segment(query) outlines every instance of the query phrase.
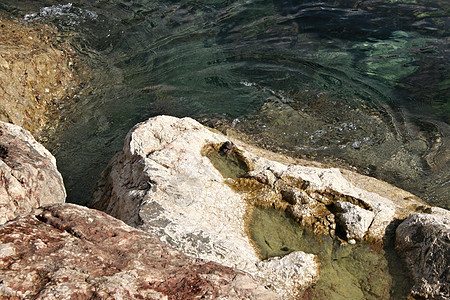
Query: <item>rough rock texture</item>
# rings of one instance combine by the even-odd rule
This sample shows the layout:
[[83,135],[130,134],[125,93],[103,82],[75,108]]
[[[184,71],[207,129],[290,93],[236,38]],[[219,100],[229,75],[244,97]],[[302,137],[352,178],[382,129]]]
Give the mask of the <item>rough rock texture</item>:
[[40,25],[33,28],[0,15],[0,121],[10,122],[25,128],[34,134],[40,130],[51,118],[47,112],[67,96],[73,93],[73,89],[76,85],[75,75],[71,67],[71,50],[67,46],[64,52],[58,49],[52,44],[55,40],[55,31],[48,26]]
[[25,214],[42,205],[65,202],[66,194],[62,177],[56,167],[56,161],[49,151],[36,141],[29,132],[18,126],[11,124],[0,122],[0,224],[12,219],[20,215]]
[[265,279],[267,286],[282,287],[291,292],[288,294],[297,299],[301,296],[301,291],[298,286],[304,286],[304,284],[299,285],[299,283],[294,279],[304,280],[303,274],[311,273],[311,270],[317,269],[317,265],[315,255],[306,253],[301,251],[296,251],[280,258],[278,257],[269,258],[268,260],[258,262],[259,271],[258,275]]
[[412,295],[416,297],[422,297],[426,299],[450,299],[450,213],[446,210],[434,208],[435,214],[416,214],[410,217],[400,224],[396,231],[396,247],[399,252],[404,258],[411,273],[415,284],[412,290]]
[[134,228],[101,212],[72,204],[57,204],[38,209],[30,215],[24,216],[0,226],[0,298],[65,299],[230,299],[277,299],[276,295],[269,291],[247,274],[215,263],[189,257],[161,243],[157,238]]
[[[121,219],[131,225],[156,234],[164,241],[188,254],[215,261],[244,270],[262,279],[285,297],[293,296],[298,287],[308,285],[317,280],[318,266],[309,254],[299,252],[304,262],[304,271],[287,278],[293,265],[278,263],[280,267],[271,273],[273,261],[259,261],[257,253],[247,235],[252,207],[274,207],[288,212],[301,224],[311,228],[316,233],[333,234],[336,226],[332,207],[338,201],[350,203],[360,208],[359,212],[369,211],[371,225],[357,233],[367,239],[381,239],[387,226],[395,217],[411,214],[411,210],[423,204],[412,195],[398,189],[389,190],[385,195],[361,189],[355,183],[355,177],[351,182],[344,177],[339,169],[330,169],[299,165],[277,155],[236,141],[229,144],[226,136],[212,132],[194,120],[187,118],[180,119],[166,116],[159,116],[137,125],[127,135],[123,151],[113,158],[98,184],[93,206]],[[374,180],[374,190],[385,183]]]
[[352,204],[348,202],[341,202],[339,201],[335,203],[336,215],[336,221],[342,228],[346,234],[347,240],[363,240],[366,233],[371,224],[372,220],[374,220],[374,213],[371,211],[363,209],[356,205]]

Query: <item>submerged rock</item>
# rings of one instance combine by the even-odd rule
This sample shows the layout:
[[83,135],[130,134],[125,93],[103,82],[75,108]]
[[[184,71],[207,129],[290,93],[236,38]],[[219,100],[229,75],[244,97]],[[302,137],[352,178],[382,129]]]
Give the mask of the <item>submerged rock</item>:
[[162,244],[157,238],[127,225],[101,212],[72,204],[57,204],[38,209],[32,213],[0,226],[0,298],[67,299],[215,299],[277,299],[277,296],[257,282],[247,274],[215,263],[189,257],[172,248]]
[[416,214],[408,218],[397,227],[396,234],[396,247],[399,253],[403,256],[412,275],[415,284],[412,289],[412,296],[427,299],[450,299],[450,213],[442,209],[433,209],[437,212],[433,214]]
[[0,120],[18,125],[28,130],[33,134],[37,133],[50,121],[56,121],[56,116],[51,117],[50,111],[67,97],[73,94],[77,84],[76,75],[72,67],[72,54],[69,47],[55,47],[56,39],[56,30],[45,25],[26,26],[22,23],[8,18],[0,14],[0,100]]
[[57,203],[61,203],[65,201],[66,193],[61,175],[58,171],[56,165],[56,161],[50,152],[37,142],[29,132],[18,126],[11,124],[0,122],[0,224],[13,219],[18,216],[29,213],[34,209],[42,205]]
[[[352,217],[364,219],[366,224],[360,228],[347,225],[348,237],[368,240],[381,239],[388,225],[396,218],[408,216],[423,203],[416,197],[404,191],[392,187],[380,181],[335,168],[321,168],[250,146],[235,140],[231,143],[226,136],[213,132],[192,119],[158,116],[135,126],[126,137],[124,149],[113,158],[97,185],[93,206],[106,212],[138,228],[154,233],[167,243],[188,254],[244,270],[258,277],[284,297],[296,297],[298,290],[315,282],[318,276],[318,261],[309,253],[293,252],[302,258],[295,264],[276,262],[279,258],[263,261],[248,234],[252,223],[252,210],[257,207],[284,210],[300,224],[318,234],[334,235],[336,228],[334,207],[338,201],[342,207],[352,205],[359,208],[352,211]],[[372,190],[362,188],[368,180]]]

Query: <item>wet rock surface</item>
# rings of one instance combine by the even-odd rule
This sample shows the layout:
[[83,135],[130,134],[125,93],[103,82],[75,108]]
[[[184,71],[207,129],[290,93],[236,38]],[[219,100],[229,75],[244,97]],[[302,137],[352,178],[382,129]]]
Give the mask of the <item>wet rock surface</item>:
[[36,24],[28,25],[12,19],[4,14],[0,14],[0,121],[9,122],[20,126],[35,134],[44,128],[50,121],[54,121],[58,118],[54,115],[58,110],[58,105],[65,102],[69,96],[73,94],[77,84],[76,75],[73,69],[73,53],[69,46],[63,45],[55,46],[57,31],[49,26]]
[[419,298],[430,299],[450,299],[450,213],[442,209],[434,209],[433,214],[416,214],[408,218],[397,227],[396,234],[396,247],[399,253],[403,256],[412,275],[415,284],[412,289],[412,295]]
[[[337,226],[341,226],[349,239],[380,240],[389,224],[395,218],[403,218],[410,215],[417,209],[427,208],[418,198],[397,188],[383,189],[387,184],[370,178],[372,190],[362,188],[367,177],[334,168],[323,168],[285,157],[247,145],[235,140],[231,143],[226,136],[212,132],[197,122],[189,118],[180,119],[166,116],[159,116],[137,125],[127,134],[124,149],[113,158],[98,184],[94,198],[94,206],[134,226],[155,234],[168,244],[186,253],[244,270],[258,277],[285,297],[295,296],[298,290],[315,282],[319,274],[317,260],[311,254],[299,252],[303,260],[303,271],[287,276],[292,265],[277,262],[278,268],[271,267],[279,257],[263,262],[248,235],[253,208],[273,208],[286,212],[300,224],[314,233],[334,236]],[[343,209],[339,218],[350,222],[336,223],[337,211],[335,206],[339,201],[342,207],[352,206],[351,218],[345,217],[347,212]],[[363,227],[352,219],[365,219]]]
[[134,228],[101,212],[72,204],[57,204],[38,209],[32,213],[0,226],[0,298],[67,299],[89,299],[93,298],[114,299],[277,299],[277,296],[257,282],[247,274],[215,263],[189,257],[172,248],[162,244],[157,238]]
[[0,224],[19,216],[30,212],[34,209],[42,205],[57,203],[61,203],[65,201],[66,194],[61,174],[58,172],[55,159],[50,152],[37,142],[29,132],[18,126],[11,124],[0,122]]

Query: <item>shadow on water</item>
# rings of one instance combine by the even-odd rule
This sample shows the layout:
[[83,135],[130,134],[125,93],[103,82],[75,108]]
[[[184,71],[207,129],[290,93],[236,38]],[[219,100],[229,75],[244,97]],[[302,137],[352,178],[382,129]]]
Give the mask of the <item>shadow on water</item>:
[[228,178],[241,178],[246,176],[250,170],[249,165],[245,158],[242,156],[241,152],[237,149],[233,143],[228,141],[222,144],[214,144],[206,146],[203,150],[203,154],[211,161],[217,170],[221,173],[223,177]]

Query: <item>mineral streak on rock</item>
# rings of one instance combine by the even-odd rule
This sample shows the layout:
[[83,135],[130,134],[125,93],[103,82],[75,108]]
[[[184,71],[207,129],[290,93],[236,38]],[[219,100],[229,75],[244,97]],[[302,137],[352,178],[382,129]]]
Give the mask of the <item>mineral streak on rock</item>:
[[[309,228],[316,234],[328,234],[333,237],[336,229],[335,216],[336,209],[341,207],[341,203],[347,204],[359,209],[353,216],[341,213],[338,225],[342,225],[342,230],[349,233],[345,236],[347,240],[355,239],[359,240],[363,240],[374,217],[371,206],[360,199],[331,190],[318,190],[309,188],[311,183],[300,178],[287,175],[271,181],[273,183],[267,184],[266,174],[256,174],[251,177],[241,178],[228,178],[224,181],[231,186],[235,191],[244,194],[244,198],[250,206],[262,208],[273,208],[288,212],[301,226]],[[249,208],[248,215],[251,215],[251,208]],[[355,231],[360,232],[355,235]],[[346,220],[350,218],[353,220]]]
[[172,248],[162,244],[156,237],[131,227],[101,212],[72,204],[57,204],[38,209],[32,213],[0,226],[0,299],[147,299],[278,299],[277,295],[264,287],[247,274],[215,263],[189,257]]
[[18,126],[11,124],[0,122],[0,224],[13,219],[18,216],[25,214],[42,205],[57,203],[61,203],[65,201],[66,194],[61,174],[58,172],[55,159],[47,149],[37,142],[29,132]]
[[0,13],[0,121],[9,122],[20,126],[35,134],[51,121],[55,122],[58,117],[54,114],[58,109],[58,105],[66,101],[66,97],[73,95],[77,84],[77,77],[72,67],[73,63],[73,54],[69,46],[61,45],[55,46],[56,36],[56,30],[46,25],[36,24],[32,27],[6,17]]
[[[327,208],[341,202],[346,203],[353,203],[361,208],[360,213],[365,216],[371,213],[368,224],[364,223],[364,233],[355,236],[352,232],[347,235],[347,239],[354,239],[363,240],[365,234],[374,217],[370,206],[360,199],[331,190],[319,191],[321,190],[308,189],[311,183],[300,178],[287,175],[277,178],[268,183],[267,174],[256,174],[250,177],[249,173],[252,168],[250,164],[236,145],[228,141],[221,144],[210,144],[204,147],[203,154],[208,157],[221,174],[226,177],[225,182],[237,192],[244,194],[244,198],[250,206],[245,216],[253,215],[251,207],[270,208],[286,211],[296,219],[300,225],[310,228],[316,234],[327,234],[334,236],[336,227],[334,214]],[[353,231],[353,227],[361,225],[355,219],[360,219],[359,214],[350,222],[341,222],[344,231]],[[342,221],[349,215],[340,214]],[[251,219],[246,217],[247,226]]]
[[266,185],[261,183],[253,178],[228,178],[225,182],[229,184],[235,191],[245,194],[244,198],[249,205],[257,207],[267,208],[272,207],[277,209],[284,210],[287,208],[288,204],[287,202],[283,201],[282,195]]

